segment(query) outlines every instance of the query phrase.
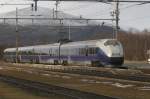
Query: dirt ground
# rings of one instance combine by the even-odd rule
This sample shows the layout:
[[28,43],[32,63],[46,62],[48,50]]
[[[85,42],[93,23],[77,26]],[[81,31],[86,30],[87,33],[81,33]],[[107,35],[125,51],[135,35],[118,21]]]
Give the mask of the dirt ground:
[[90,92],[98,94],[107,96],[111,96],[119,98],[130,99],[150,99],[150,83],[144,83],[132,81],[120,80],[113,79],[100,77],[86,76],[74,74],[61,73],[55,72],[44,73],[40,72],[40,73],[33,70],[33,71],[29,69],[25,70],[23,70],[20,68],[7,68],[1,67],[0,72],[0,74],[10,75],[15,77],[22,78],[24,79],[37,81],[48,84],[52,84],[58,86],[75,89],[83,91]]
[[[20,89],[22,88],[16,88],[18,87],[5,83],[0,81],[0,99],[62,99],[62,97],[57,96],[53,95],[49,95],[49,97],[47,96],[41,95],[38,93],[33,93],[29,92],[26,90]],[[64,97],[63,99],[65,99]]]

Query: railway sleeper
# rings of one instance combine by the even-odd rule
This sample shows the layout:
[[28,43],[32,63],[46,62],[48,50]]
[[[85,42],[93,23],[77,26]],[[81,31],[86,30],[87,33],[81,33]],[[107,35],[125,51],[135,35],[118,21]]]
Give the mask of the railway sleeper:
[[57,94],[61,95],[66,96],[70,99],[117,99],[116,97],[112,97],[101,95],[96,94],[88,92],[80,91],[75,89],[71,89],[63,87],[61,87],[53,85],[48,84],[44,84],[40,82],[38,82],[27,80],[20,78],[11,77],[11,76],[0,75],[0,80],[6,82],[10,84],[12,84],[21,88],[28,90],[32,92],[32,91],[34,92],[35,91],[47,93],[49,94],[52,93],[57,95]]

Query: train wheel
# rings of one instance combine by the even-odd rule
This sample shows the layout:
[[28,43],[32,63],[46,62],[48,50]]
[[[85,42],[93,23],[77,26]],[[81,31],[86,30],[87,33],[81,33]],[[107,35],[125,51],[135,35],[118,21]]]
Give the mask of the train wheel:
[[98,61],[92,61],[91,64],[94,68],[95,67],[101,66],[101,63]]
[[62,65],[66,66],[67,64],[68,66],[68,61],[67,60],[63,60]]
[[30,62],[32,65],[33,63],[33,59],[30,59],[29,63]]
[[58,60],[54,60],[54,65],[58,65]]
[[16,59],[15,58],[11,61],[14,63],[16,63]]
[[36,64],[39,64],[39,59],[36,59]]

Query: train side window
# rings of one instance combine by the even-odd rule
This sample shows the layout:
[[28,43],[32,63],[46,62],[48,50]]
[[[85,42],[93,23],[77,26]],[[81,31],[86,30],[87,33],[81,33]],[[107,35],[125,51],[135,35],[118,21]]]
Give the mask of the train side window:
[[34,53],[32,51],[28,51],[28,54],[31,55]]
[[85,54],[87,57],[89,53],[88,48],[85,48]]
[[77,48],[75,48],[74,47],[75,51],[74,55],[77,55]]
[[99,50],[100,49],[96,47],[95,50],[95,54],[97,54]]
[[92,54],[93,56],[94,52],[94,48],[91,48],[90,52],[91,50],[90,54]]
[[12,52],[8,52],[8,55],[13,55]]
[[84,55],[85,54],[84,49],[83,47],[81,50],[81,54]]
[[83,48],[81,48],[81,52],[80,53],[82,57],[83,54]]
[[91,48],[91,55],[94,55],[95,53],[95,52],[94,48]]
[[85,49],[81,48],[81,55],[84,55],[84,50]]
[[89,55],[93,54],[92,53],[92,48],[88,48],[87,50]]
[[82,48],[79,48],[79,55],[82,56]]
[[50,49],[51,57],[52,55],[52,49]]
[[50,49],[50,53],[52,57],[52,49]]
[[66,55],[66,51],[67,50],[63,49],[63,52],[62,52],[64,56]]
[[52,51],[54,57],[55,55],[55,51],[54,53],[55,50],[53,49]]
[[94,55],[98,52],[98,48],[94,47],[90,48],[88,48],[88,54],[90,55]]
[[81,48],[81,55],[84,55],[84,50],[85,49]]
[[90,48],[90,54],[93,55],[94,53],[94,48]]
[[95,54],[99,53],[98,52],[98,48],[95,48]]
[[57,50],[55,48],[55,56],[57,56]]
[[94,55],[94,48],[91,48],[91,55]]
[[81,54],[81,48],[79,48],[79,57]]
[[9,52],[5,52],[4,54],[6,55],[10,55]]
[[33,47],[32,51],[32,55],[35,55],[35,51]]
[[49,50],[49,56],[51,56],[51,50]]
[[78,47],[78,54],[80,57],[80,49]]
[[73,53],[73,49],[69,48],[68,51],[69,49],[69,55],[71,56]]
[[60,53],[63,57],[64,53],[64,49],[59,50],[61,51]]
[[53,48],[52,53],[54,57],[55,55],[55,51],[54,53],[55,50]]
[[3,54],[7,55],[11,55],[11,52],[6,52]]
[[56,56],[59,56],[59,52],[57,48],[56,51]]
[[79,55],[82,56],[82,48],[79,48]]
[[96,53],[96,51],[94,47],[92,50],[93,55],[97,54]]
[[8,52],[5,52],[4,55],[8,55]]
[[76,50],[76,55],[79,55],[79,52],[77,47]]
[[9,54],[14,55],[15,55],[15,52],[12,52]]
[[25,54],[23,50],[21,53],[21,55],[24,55]]

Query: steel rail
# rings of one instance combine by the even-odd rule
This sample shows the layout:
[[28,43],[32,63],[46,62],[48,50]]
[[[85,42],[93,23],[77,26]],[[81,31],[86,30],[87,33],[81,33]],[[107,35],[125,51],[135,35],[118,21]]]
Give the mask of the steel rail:
[[85,21],[94,20],[116,20],[111,18],[95,19],[90,19],[76,18],[30,18],[32,17],[24,18],[20,18],[22,17],[14,18],[16,17],[8,18],[10,17],[4,18],[0,17],[0,19],[7,20],[13,19],[17,19],[30,20],[34,20],[32,19],[37,20],[87,20]]
[[102,95],[98,95],[93,93],[85,92],[73,89],[71,89],[63,87],[56,86],[54,85],[44,84],[40,82],[33,81],[27,80],[20,78],[16,77],[18,78],[12,76],[0,75],[0,80],[5,82],[8,83],[15,85],[24,89],[31,90],[29,91],[35,90],[33,91],[38,91],[46,93],[53,93],[57,95],[57,94],[69,97],[72,99],[94,99],[92,98],[97,99],[118,99],[115,97],[111,97]]

